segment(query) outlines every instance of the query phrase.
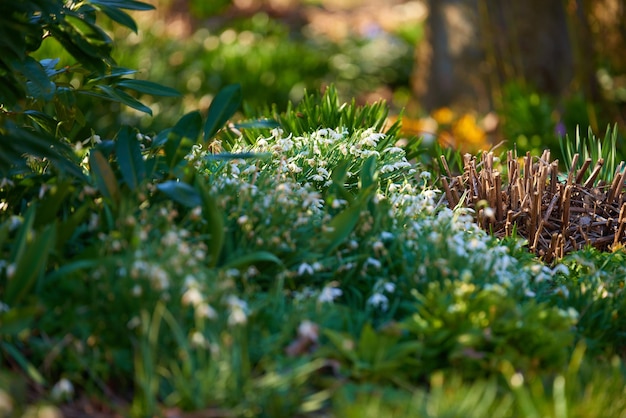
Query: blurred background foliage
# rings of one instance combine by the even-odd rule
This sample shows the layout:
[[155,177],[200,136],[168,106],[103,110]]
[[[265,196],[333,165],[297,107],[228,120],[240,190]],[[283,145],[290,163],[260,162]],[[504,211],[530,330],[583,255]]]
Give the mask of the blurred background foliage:
[[[183,113],[196,109],[206,110],[217,91],[228,84],[241,83],[247,117],[273,103],[278,111],[284,110],[289,101],[298,102],[306,90],[314,91],[334,83],[343,101],[356,97],[359,104],[384,98],[396,116],[402,115],[405,137],[424,137],[424,144],[438,143],[471,152],[492,148],[504,141],[506,147],[537,155],[548,146],[559,156],[559,136],[574,137],[578,125],[583,133],[590,127],[601,138],[608,125],[617,123],[620,133],[618,153],[623,146],[626,94],[626,59],[621,51],[626,42],[626,6],[620,0],[576,0],[546,2],[547,6],[521,6],[493,0],[390,0],[383,2],[368,0],[225,0],[207,2],[200,0],[152,0],[155,11],[133,15],[138,22],[138,34],[120,26],[114,29],[117,65],[139,69],[138,79],[156,80],[181,92],[184,100],[138,96],[153,110],[154,118],[116,103],[91,103],[86,111],[97,123],[78,136],[88,137],[92,130],[111,138],[120,124],[133,124],[149,134],[173,125]],[[63,55],[52,38],[37,52],[38,59]],[[536,53],[528,49],[528,43],[540,39],[542,47]],[[457,46],[455,36],[465,36],[465,43]],[[546,19],[553,19],[554,24],[541,26]]]

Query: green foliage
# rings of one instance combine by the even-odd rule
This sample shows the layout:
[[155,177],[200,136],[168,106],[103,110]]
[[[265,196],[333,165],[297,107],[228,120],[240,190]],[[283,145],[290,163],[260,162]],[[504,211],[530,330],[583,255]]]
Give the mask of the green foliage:
[[[80,96],[92,96],[120,103],[151,115],[151,109],[134,98],[126,91],[165,96],[178,96],[177,91],[151,82],[129,78],[135,71],[117,66],[111,55],[113,40],[95,21],[101,12],[117,23],[136,31],[135,21],[123,10],[150,10],[154,6],[134,0],[102,0],[74,3],[57,0],[33,0],[6,3],[2,6],[0,47],[7,52],[0,59],[0,148],[0,171],[4,176],[14,171],[20,173],[34,169],[33,164],[25,161],[23,155],[50,162],[58,169],[78,177],[83,176],[68,142],[75,142],[86,121],[83,109],[78,103]],[[44,39],[53,39],[76,60],[60,68],[58,58],[34,59]]]
[[500,113],[504,119],[503,130],[503,135],[509,149],[516,148],[519,155],[524,155],[528,150],[534,155],[540,155],[544,148],[556,149],[557,139],[555,129],[556,123],[553,119],[553,106],[548,97],[518,83],[510,83],[503,89],[502,106]]
[[[579,129],[577,128],[574,140],[570,139],[566,134],[565,139],[560,139],[559,143],[564,160],[566,171],[574,170],[575,173],[581,169],[586,160],[590,159],[591,163],[589,170],[593,170],[594,165],[602,160],[602,167],[599,174],[594,182],[596,186],[600,181],[610,184],[613,179],[617,165],[618,159],[618,133],[617,124],[612,128],[608,125],[604,138],[600,139],[596,137],[589,126],[587,137],[581,137]],[[578,158],[574,167],[571,166],[577,153]]]
[[[495,239],[479,228],[465,208],[452,211],[439,205],[440,194],[421,165],[410,162],[407,151],[397,146],[399,124],[387,125],[387,105],[342,103],[334,86],[319,94],[306,94],[299,104],[245,112],[256,120],[228,123],[244,105],[244,90],[235,83],[216,93],[207,112],[190,110],[156,135],[145,135],[133,126],[115,126],[104,141],[93,130],[87,140],[75,141],[83,123],[82,95],[105,96],[143,112],[149,109],[126,91],[174,96],[174,91],[131,77],[132,71],[116,67],[108,55],[110,40],[94,19],[101,14],[134,31],[137,26],[125,10],[143,10],[151,6],[133,0],[95,0],[81,3],[45,2],[65,12],[50,21],[27,8],[39,1],[0,6],[20,13],[0,17],[24,30],[13,46],[25,50],[21,64],[0,56],[0,64],[17,65],[7,76],[18,80],[13,90],[6,88],[2,118],[3,177],[0,187],[0,414],[5,414],[4,395],[21,404],[26,399],[23,380],[58,403],[65,398],[55,395],[63,378],[73,383],[84,398],[125,396],[128,402],[120,413],[133,416],[160,416],[168,409],[240,416],[291,416],[320,413],[342,416],[506,417],[523,416],[624,416],[624,373],[620,358],[626,343],[623,315],[624,253],[620,247],[608,255],[587,248],[550,267],[528,254],[520,241]],[[57,59],[38,61],[30,54],[43,38],[34,23],[45,25],[79,62],[65,69]],[[591,140],[576,145],[592,152]],[[611,156],[598,147],[596,156]]]

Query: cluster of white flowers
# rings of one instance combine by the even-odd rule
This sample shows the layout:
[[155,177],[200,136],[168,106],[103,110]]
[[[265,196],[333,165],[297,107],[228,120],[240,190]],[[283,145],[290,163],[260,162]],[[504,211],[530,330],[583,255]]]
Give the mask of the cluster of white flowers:
[[367,299],[367,304],[375,308],[385,311],[387,310],[389,305],[389,301],[388,294],[394,294],[396,286],[393,282],[382,280],[378,280],[374,286],[372,295]]
[[191,275],[187,275],[185,278],[181,302],[183,306],[190,306],[194,308],[194,313],[197,318],[202,318],[213,319],[217,318],[217,313],[213,307],[207,302],[200,285],[195,277]]
[[[417,269],[417,273],[421,280],[428,280],[428,266],[437,269],[443,277],[458,273],[458,278],[464,281],[479,280],[483,282],[483,288],[505,293],[507,288],[516,285],[527,286],[532,275],[528,268],[524,268],[509,252],[508,248],[498,243],[474,222],[469,209],[458,209],[454,211],[444,208],[437,211],[433,216],[425,217],[413,222],[407,231],[408,245],[421,254],[421,263]],[[480,273],[480,277],[475,274]]]

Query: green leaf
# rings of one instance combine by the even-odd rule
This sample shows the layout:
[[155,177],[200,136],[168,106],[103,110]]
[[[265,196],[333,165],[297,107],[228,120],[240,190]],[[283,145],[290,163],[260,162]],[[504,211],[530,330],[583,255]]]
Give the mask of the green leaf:
[[225,87],[219,91],[210,105],[208,111],[207,119],[204,126],[204,140],[205,142],[216,134],[218,130],[222,128],[227,121],[232,117],[239,108],[242,101],[242,97],[241,86],[238,84],[233,84]]
[[4,312],[0,312],[0,336],[6,337],[7,335],[16,336],[24,330],[30,327],[38,311],[37,306],[28,306],[24,307],[16,307]]
[[10,344],[0,341],[0,347],[10,355],[20,366],[25,371],[29,378],[35,382],[40,385],[45,385],[45,380],[42,375],[38,372],[37,368],[33,366],[20,351]]
[[333,217],[328,226],[327,232],[324,233],[324,237],[327,242],[327,246],[325,250],[326,255],[331,252],[347,239],[357,224],[360,217],[360,213],[365,209],[372,196],[375,191],[375,185],[371,185],[369,188],[361,190],[357,198],[347,207],[342,211]]
[[192,147],[196,142],[200,134],[202,123],[202,118],[199,112],[194,111],[187,114],[180,119],[168,134],[164,148],[166,161],[170,169],[177,165],[190,151]]
[[49,253],[53,250],[55,244],[56,224],[51,224],[46,227],[30,241],[28,247],[15,262],[16,267],[13,277],[7,283],[5,301],[9,306],[18,306],[21,301],[25,298],[34,286],[37,279],[43,276],[47,263]]
[[89,163],[92,175],[98,189],[105,197],[110,199],[116,203],[119,199],[119,187],[114,173],[109,163],[100,150],[96,149],[91,149],[89,157]]
[[142,11],[152,10],[156,8],[149,4],[133,0],[91,0],[92,4],[102,5],[122,9]]
[[360,189],[366,189],[372,186],[377,184],[377,180],[376,163],[377,160],[374,154],[366,159],[360,171]]
[[107,6],[109,5],[99,4],[98,8],[108,16],[112,20],[130,29],[137,34],[138,30],[136,23],[132,17],[118,8]]
[[280,127],[280,125],[277,121],[269,119],[258,119],[260,120],[255,120],[243,122],[234,123],[234,127],[237,129],[266,128],[270,129]]
[[225,263],[224,267],[229,268],[233,268],[242,269],[247,267],[251,265],[255,265],[264,262],[268,262],[273,263],[279,265],[283,264],[281,260],[275,255],[267,251],[259,251],[237,257]]
[[216,198],[210,194],[209,190],[201,176],[196,176],[196,186],[199,191],[202,200],[203,216],[207,223],[207,229],[211,238],[209,244],[209,266],[214,267],[218,264],[224,243],[225,239],[225,225],[222,213],[217,204]]
[[50,223],[54,222],[61,207],[72,190],[69,181],[58,182],[56,186],[51,188],[50,192],[42,199],[38,206],[36,214],[36,219],[34,225],[35,229]]
[[193,208],[202,205],[202,200],[200,195],[196,189],[188,184],[174,180],[169,180],[157,185],[157,189],[167,195],[168,197],[176,202],[188,207]]
[[143,80],[129,79],[123,79],[116,83],[117,86],[131,89],[141,93],[148,94],[155,96],[168,97],[179,97],[182,95],[178,91],[172,88],[164,86],[160,84],[148,81]]
[[28,94],[34,98],[37,99],[51,100],[55,92],[56,86],[49,78],[44,68],[39,62],[31,57],[27,57],[22,61],[17,61],[13,63],[14,68],[21,73],[27,80]]
[[120,89],[104,85],[97,85],[97,88],[103,92],[108,98],[126,105],[130,107],[145,113],[152,115],[151,109],[134,98],[127,93]]
[[30,235],[33,227],[36,215],[37,209],[37,204],[33,204],[29,206],[24,216],[24,218],[17,235],[11,252],[11,256],[12,263],[20,259],[25,251],[29,235]]
[[249,152],[233,153],[223,152],[221,153],[208,155],[204,158],[209,161],[218,161],[240,159],[249,159],[253,158],[260,159],[266,159],[271,157],[271,153],[259,153]]
[[360,202],[355,202],[336,215],[331,221],[327,230],[324,235],[328,243],[325,249],[325,253],[327,254],[331,252],[347,239],[350,234],[354,229],[359,219],[363,206]]
[[133,132],[129,127],[122,127],[119,132],[115,143],[117,159],[123,179],[132,191],[136,190],[139,185],[146,177],[146,169],[141,150],[140,145]]

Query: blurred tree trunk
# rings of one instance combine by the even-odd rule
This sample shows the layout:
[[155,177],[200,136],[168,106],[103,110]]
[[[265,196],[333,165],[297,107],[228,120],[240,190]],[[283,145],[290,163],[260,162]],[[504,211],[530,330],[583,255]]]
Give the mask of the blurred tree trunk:
[[[565,4],[577,0],[428,0],[429,14],[426,39],[417,49],[414,83],[415,92],[421,106],[428,111],[444,106],[456,105],[485,112],[498,104],[499,90],[505,81],[514,80],[529,84],[543,92],[558,95],[568,88],[574,77],[574,54],[569,34],[568,17]],[[584,52],[590,45],[590,38],[577,37],[577,49]]]

